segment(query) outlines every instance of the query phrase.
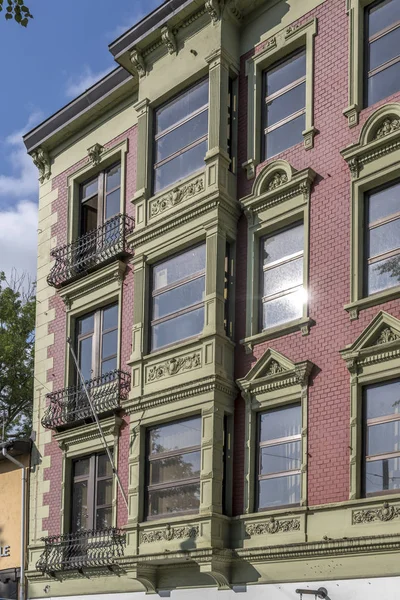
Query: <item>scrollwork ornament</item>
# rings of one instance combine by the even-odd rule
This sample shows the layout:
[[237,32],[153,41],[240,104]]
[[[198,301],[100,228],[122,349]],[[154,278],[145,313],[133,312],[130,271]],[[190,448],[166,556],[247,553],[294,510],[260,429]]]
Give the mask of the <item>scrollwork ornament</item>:
[[268,522],[264,523],[250,524],[246,525],[246,534],[250,536],[270,534],[271,535],[278,533],[284,533],[296,531],[300,530],[300,519],[294,519],[278,520],[273,517],[271,517]]
[[381,332],[379,336],[376,341],[376,345],[386,344],[387,343],[394,342],[400,339],[400,334],[396,332],[391,328],[389,327],[385,327]]
[[201,366],[201,358],[200,353],[195,353],[188,356],[169,359],[163,363],[154,366],[149,369],[147,376],[147,381],[152,382],[168,376],[173,376],[183,371],[189,371]]
[[400,119],[396,117],[391,118],[387,117],[383,122],[381,126],[377,131],[375,135],[374,139],[378,140],[400,129]]
[[170,209],[179,204],[184,200],[200,193],[204,190],[204,182],[203,178],[199,178],[194,181],[184,186],[175,188],[165,195],[155,200],[151,205],[150,212],[152,218]]
[[132,64],[136,70],[140,78],[144,77],[146,74],[146,69],[144,59],[142,54],[136,49],[133,49],[130,55],[130,60]]
[[206,0],[205,5],[205,7],[211,18],[214,23],[218,21],[220,19],[221,13],[221,9],[219,0]]
[[101,144],[97,143],[87,149],[88,153],[88,156],[91,163],[95,166],[99,165],[100,164],[102,155],[105,149]]
[[161,35],[162,41],[166,47],[168,51],[168,53],[172,55],[177,53],[177,45],[175,36],[171,29],[167,26],[166,26],[161,29]]
[[169,524],[163,529],[155,530],[146,532],[142,532],[141,537],[141,541],[143,544],[164,541],[168,541],[188,539],[193,539],[199,536],[199,526],[191,526],[173,527]]
[[359,176],[360,166],[359,160],[355,157],[348,161],[348,164],[352,178],[354,179],[358,177]]
[[286,173],[282,172],[283,173],[276,173],[271,179],[268,186],[268,191],[270,191],[274,190],[288,182],[288,178]]
[[271,360],[268,366],[266,373],[266,375],[274,375],[282,373],[285,369],[275,360]]
[[362,524],[374,522],[378,521],[385,522],[400,518],[400,506],[392,506],[387,502],[385,502],[382,507],[371,509],[360,510],[353,512],[353,516],[352,520],[353,524]]
[[50,158],[47,152],[43,148],[39,148],[38,150],[32,152],[31,155],[33,161],[39,172],[39,182],[42,184],[51,177],[51,167]]

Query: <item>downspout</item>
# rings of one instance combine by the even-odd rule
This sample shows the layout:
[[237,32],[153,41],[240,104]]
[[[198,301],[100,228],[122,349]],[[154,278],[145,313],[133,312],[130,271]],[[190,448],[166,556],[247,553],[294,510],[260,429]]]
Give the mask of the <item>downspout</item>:
[[19,600],[25,600],[25,541],[26,533],[25,535],[26,525],[26,491],[27,475],[25,466],[8,453],[6,447],[2,447],[2,453],[5,458],[13,463],[22,470],[21,507],[21,537],[20,560],[20,577]]

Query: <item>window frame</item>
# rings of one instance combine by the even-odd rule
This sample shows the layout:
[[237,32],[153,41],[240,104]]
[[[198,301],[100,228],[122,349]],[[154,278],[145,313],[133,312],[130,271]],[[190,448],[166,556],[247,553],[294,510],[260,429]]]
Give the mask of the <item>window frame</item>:
[[[177,185],[182,180],[193,177],[205,169],[205,162],[203,167],[197,169],[181,178],[176,179],[168,185],[156,190],[156,169],[195,147],[206,141],[208,142],[209,136],[210,102],[210,80],[208,72],[207,75],[199,79],[190,85],[179,91],[160,105],[154,106],[153,110],[151,131],[152,139],[152,149],[151,158],[152,162],[151,169],[151,192],[151,196],[157,196],[166,192],[172,187]],[[181,96],[204,82],[208,80],[208,103],[172,125],[158,134],[156,132],[156,126],[157,112],[169,104],[171,104]],[[168,156],[157,163],[156,160],[156,148],[158,140],[196,117],[207,110],[208,117],[207,133],[184,147]]]
[[309,267],[309,254],[310,204],[311,185],[315,177],[315,172],[310,169],[297,171],[286,161],[279,159],[267,164],[259,173],[254,183],[252,194],[244,198],[240,202],[247,216],[248,224],[246,318],[246,336],[241,342],[250,351],[257,343],[295,331],[300,330],[303,335],[308,335],[312,321],[309,316],[309,301],[303,303],[302,317],[260,331],[260,309],[261,301],[260,292],[261,288],[260,275],[262,266],[260,255],[260,239],[276,232],[292,227],[297,223],[303,222],[304,232],[303,278],[303,289],[308,293]]
[[261,442],[261,415],[271,413],[269,412],[283,410],[295,406],[301,407],[301,403],[295,403],[286,404],[265,410],[261,410],[257,412],[257,426],[256,451],[256,471],[255,484],[256,488],[255,495],[255,508],[257,512],[262,512],[270,510],[276,510],[293,507],[294,508],[300,506],[300,503],[281,504],[273,506],[260,506],[260,482],[265,480],[293,475],[299,475],[299,498],[301,495],[301,467],[295,470],[275,472],[264,476],[260,473],[261,461],[261,452],[263,448],[294,442],[300,442],[300,456],[302,456],[302,436],[301,431],[302,425],[300,422],[300,433],[294,436],[287,436],[283,438],[275,438],[271,441],[267,442]]
[[[80,217],[79,220],[79,237],[86,234],[87,232],[82,231],[83,227],[83,204],[88,201],[97,196],[98,200],[97,219],[97,228],[100,227],[119,213],[117,213],[106,219],[105,213],[107,196],[117,190],[120,189],[120,205],[121,203],[121,197],[122,183],[121,179],[122,175],[122,168],[121,161],[119,160],[102,170],[96,175],[87,179],[79,184]],[[106,186],[107,182],[107,173],[118,166],[120,167],[120,184],[107,192]],[[97,191],[89,196],[84,198],[82,197],[83,187],[97,179]]]
[[[200,491],[201,472],[201,455],[202,445],[200,436],[200,444],[192,446],[156,454],[156,458],[151,458],[150,445],[150,434],[151,430],[161,426],[165,426],[190,420],[197,417],[200,423],[200,432],[202,416],[199,414],[183,418],[153,425],[146,428],[145,437],[145,445],[146,449],[145,460],[145,509],[144,520],[149,521],[154,521],[174,517],[180,517],[188,515],[198,514],[200,510],[200,498],[199,501],[199,510],[183,510],[173,513],[162,513],[155,515],[151,515],[149,509],[149,493],[152,491],[165,490],[179,487],[179,484],[187,486],[199,483],[199,489]],[[182,480],[174,481],[162,484],[150,484],[150,463],[159,460],[183,454],[187,454],[197,452],[200,454],[200,470],[199,477]]]
[[[277,299],[282,298],[298,289],[305,289],[304,284],[304,257],[305,253],[304,234],[304,222],[301,220],[288,224],[276,230],[272,230],[267,233],[258,237],[259,243],[259,296],[261,301],[259,308],[259,332],[261,333],[269,330],[275,327],[285,326],[292,321],[292,320],[270,327],[264,328],[264,320],[263,316],[264,304]],[[266,268],[262,261],[262,248],[265,241],[268,238],[291,230],[300,225],[300,223],[303,227],[303,250],[293,254],[286,256],[282,259],[275,261]],[[264,295],[264,273],[275,268],[299,259],[302,258],[303,276],[303,280],[302,284],[268,295]],[[303,308],[301,317],[305,317]]]
[[[120,343],[120,305],[118,300],[114,302],[98,307],[94,310],[80,315],[75,318],[74,328],[75,334],[75,350],[78,362],[80,365],[80,358],[79,345],[81,340],[92,337],[92,352],[91,367],[92,375],[90,379],[94,379],[102,376],[102,363],[111,358],[116,358],[116,367],[111,372],[117,370],[119,365]],[[117,352],[114,354],[102,359],[102,352],[103,338],[104,334],[116,330],[117,332]],[[105,331],[103,328],[104,311],[112,307],[117,307],[117,323],[116,327]],[[79,321],[91,315],[94,317],[94,325],[92,334],[79,334]],[[79,386],[80,380],[79,375],[76,372],[76,377]]]
[[[261,152],[260,157],[262,162],[271,160],[276,155],[267,156],[267,142],[266,137],[270,131],[273,131],[290,122],[303,114],[306,115],[306,103],[303,109],[295,112],[269,126],[268,125],[267,115],[269,102],[278,98],[294,89],[303,83],[307,85],[307,65],[306,68],[306,73],[301,77],[284,87],[278,90],[269,96],[266,95],[266,87],[267,75],[269,71],[277,68],[296,56],[304,52],[306,57],[306,46],[296,50],[272,64],[267,68],[263,70],[262,77],[262,83],[263,87],[262,96],[262,106],[261,113],[263,133],[261,144]],[[291,146],[278,153],[286,152]]]
[[[99,531],[96,526],[96,513],[99,508],[111,508],[111,513],[112,515],[113,503],[103,505],[99,505],[97,502],[97,485],[99,481],[107,480],[111,480],[114,486],[113,475],[102,477],[98,477],[98,471],[99,457],[104,456],[108,459],[106,452],[102,452],[89,455],[77,457],[71,460],[71,477],[70,528],[71,533],[76,533],[73,531],[74,513],[74,489],[75,483],[79,483],[84,481],[88,481],[88,514],[87,518],[89,522],[89,526],[84,529]],[[75,464],[80,460],[84,460],[89,459],[89,471],[88,475],[76,476],[74,473]],[[108,526],[111,527],[112,523]],[[91,501],[89,502],[90,497]]]
[[[160,323],[166,322],[181,315],[187,314],[202,307],[205,309],[206,280],[207,264],[207,248],[206,239],[204,241],[183,249],[165,257],[160,260],[150,264],[149,283],[150,290],[149,294],[150,304],[149,309],[148,346],[151,353],[157,352],[194,339],[201,335],[204,329],[204,321],[202,331],[198,334],[175,341],[165,345],[153,349],[152,338],[152,328]],[[180,280],[163,287],[154,292],[153,285],[153,276],[154,268],[167,261],[202,246],[205,248],[205,265],[204,270],[192,274],[183,280]],[[204,277],[205,282],[204,291],[204,300],[159,318],[160,319],[153,319],[153,308],[154,298],[159,295],[187,284],[200,278]]]
[[[280,33],[269,39],[260,52],[255,52],[253,56],[246,61],[246,75],[248,80],[247,143],[247,161],[241,165],[246,171],[248,180],[254,178],[257,166],[263,161],[261,152],[262,146],[260,137],[262,129],[262,111],[263,107],[262,98],[264,89],[263,82],[263,72],[281,60],[286,60],[291,54],[304,48],[306,53],[306,77],[305,128],[303,132],[304,150],[312,149],[314,145],[314,137],[317,131],[314,124],[314,39],[317,34],[317,19],[313,18],[298,26],[287,27]],[[272,161],[274,157],[265,160]]]

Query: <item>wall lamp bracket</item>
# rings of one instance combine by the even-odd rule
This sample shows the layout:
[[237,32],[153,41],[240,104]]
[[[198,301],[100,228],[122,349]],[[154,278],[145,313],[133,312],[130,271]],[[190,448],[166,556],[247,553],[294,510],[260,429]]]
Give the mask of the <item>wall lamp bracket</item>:
[[305,595],[314,595],[316,599],[317,598],[324,599],[328,599],[328,593],[326,588],[322,587],[320,587],[320,588],[316,590],[306,589],[296,589],[296,593],[300,595],[300,600],[302,600],[302,596]]

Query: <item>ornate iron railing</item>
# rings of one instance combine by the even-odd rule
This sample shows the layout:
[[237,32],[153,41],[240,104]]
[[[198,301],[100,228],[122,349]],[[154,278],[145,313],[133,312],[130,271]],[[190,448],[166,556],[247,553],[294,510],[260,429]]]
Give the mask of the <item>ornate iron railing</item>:
[[[85,391],[81,385],[70,387],[45,395],[49,402],[42,419],[42,425],[46,428],[51,429],[55,429],[69,425],[76,424],[77,422],[93,418],[91,408]],[[93,379],[86,382],[86,388],[90,396],[93,405],[98,416],[105,413],[115,410],[120,407],[120,401],[126,398],[129,392],[130,384],[130,374],[119,370],[115,370]]]
[[125,534],[120,529],[114,528],[100,530],[85,530],[74,533],[48,537],[41,540],[45,543],[45,548],[36,565],[37,570],[50,575],[67,570],[80,570],[86,567],[110,567],[116,563],[116,559],[123,556],[126,542]]
[[48,284],[54,287],[59,287],[65,283],[77,278],[98,266],[110,261],[120,255],[129,254],[129,248],[125,238],[134,230],[134,219],[126,215],[120,214],[113,217],[96,229],[80,237],[74,242],[57,248],[51,251],[51,257],[55,258],[55,262],[47,278]]

